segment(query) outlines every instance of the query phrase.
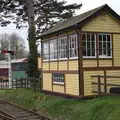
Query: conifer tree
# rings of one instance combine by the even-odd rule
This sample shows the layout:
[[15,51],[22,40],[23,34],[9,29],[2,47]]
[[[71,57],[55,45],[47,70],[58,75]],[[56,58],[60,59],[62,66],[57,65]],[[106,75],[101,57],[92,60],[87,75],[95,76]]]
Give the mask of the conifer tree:
[[33,77],[37,77],[38,70],[37,67],[37,52],[36,39],[39,34],[45,31],[56,24],[59,20],[64,20],[69,18],[73,16],[75,12],[76,9],[80,9],[82,5],[83,4],[67,4],[67,1],[63,0],[64,1],[52,0],[0,0],[0,23],[2,27],[6,26],[12,22],[15,24],[16,24],[16,28],[20,29],[22,27],[22,23],[28,22],[28,38],[30,54],[29,55],[29,69],[28,67],[29,72],[29,76]]

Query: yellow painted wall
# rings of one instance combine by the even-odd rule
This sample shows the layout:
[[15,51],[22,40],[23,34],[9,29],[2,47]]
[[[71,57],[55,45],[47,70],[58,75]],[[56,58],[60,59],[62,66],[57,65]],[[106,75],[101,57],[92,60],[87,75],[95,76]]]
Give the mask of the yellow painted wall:
[[73,60],[75,61],[69,61],[69,70],[78,70],[78,60]]
[[40,70],[41,66],[41,59],[42,58],[38,57],[38,67]]
[[114,53],[113,51],[114,55],[114,65],[116,66],[120,66],[120,34],[114,34],[113,37],[113,45]]
[[79,95],[79,84],[78,75],[76,74],[66,74],[65,77],[66,81],[65,79],[66,83],[66,94],[73,95]]
[[57,70],[57,64],[59,63],[55,62],[50,62],[50,70]]
[[[93,93],[93,91],[97,91],[98,90],[98,86],[96,85],[92,85],[92,82],[96,82],[97,83],[98,82],[98,78],[93,78],[90,76],[96,75],[100,75],[104,76],[104,72],[102,71],[88,71],[84,72],[84,88],[85,96],[92,95],[97,95],[97,93]],[[110,93],[110,88],[113,87],[118,87],[116,86],[112,86],[115,85],[120,85],[120,78],[106,78],[107,84],[107,93]],[[107,70],[106,72],[106,76],[120,76],[120,70],[114,70],[110,71],[112,70]],[[103,85],[101,85],[101,91],[104,92],[104,78],[101,78],[101,83],[103,83]],[[113,84],[114,85],[109,85],[109,84]]]
[[58,85],[53,85],[53,92],[64,93],[64,86]]
[[[115,84],[120,85],[120,78],[107,78],[107,84],[114,84],[117,85]],[[111,71],[107,71],[107,76],[120,76],[120,70],[113,70]],[[114,86],[107,86],[107,90],[108,94],[111,87],[116,87]]]
[[83,60],[83,67],[96,67],[97,65],[97,60]]
[[103,12],[102,14],[94,18],[93,19],[93,20],[89,22],[84,26],[83,26],[82,30],[85,31],[89,31],[98,32],[96,31],[101,32],[120,32],[120,21],[118,22],[114,17],[107,13]]
[[59,70],[67,70],[67,61],[62,61],[64,62],[59,62]]
[[47,62],[43,62],[43,72],[45,70],[49,70],[49,63]]
[[52,74],[50,73],[43,73],[43,90],[53,91],[52,90]]
[[106,66],[104,67],[108,66],[112,66],[112,60],[99,60],[99,66],[101,67],[103,67]]
[[85,96],[92,95],[96,95],[92,92],[97,89],[95,87],[97,86],[92,85],[92,82],[97,82],[97,79],[96,78],[92,78],[91,76],[96,75],[104,75],[104,72],[102,71],[85,71],[84,74],[84,94]]

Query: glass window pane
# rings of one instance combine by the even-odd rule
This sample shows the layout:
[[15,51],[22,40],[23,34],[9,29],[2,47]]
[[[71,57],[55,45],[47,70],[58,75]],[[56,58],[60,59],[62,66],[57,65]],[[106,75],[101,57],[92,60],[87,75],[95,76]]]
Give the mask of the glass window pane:
[[73,34],[69,36],[69,55],[70,59],[72,57],[77,57],[78,55],[78,49],[77,45],[78,47],[77,42],[77,34]]
[[111,41],[112,43],[110,35],[106,34],[100,34],[99,37],[99,54],[102,58],[103,57],[111,56],[111,51],[112,53],[111,48]]
[[96,44],[95,45],[96,41],[95,34],[91,33],[86,33],[88,34],[83,34],[82,38],[83,42],[83,56],[84,56],[88,57],[86,56],[90,57],[94,57],[96,52],[96,46],[95,48]]
[[53,84],[55,81],[55,83],[59,82],[57,83],[64,83],[64,74],[60,73],[53,73],[52,76],[53,80]]
[[44,42],[43,45],[43,58],[44,60],[48,60],[49,58],[49,42]]

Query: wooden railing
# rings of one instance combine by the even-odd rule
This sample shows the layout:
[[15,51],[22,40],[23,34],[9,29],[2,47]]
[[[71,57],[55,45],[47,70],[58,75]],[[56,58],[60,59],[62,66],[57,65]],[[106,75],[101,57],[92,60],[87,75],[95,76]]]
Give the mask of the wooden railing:
[[[97,82],[92,82],[92,85],[95,85],[97,88],[97,90],[92,92],[99,94],[97,95],[104,95],[109,94],[107,91],[109,86],[114,87],[120,87],[120,81],[118,84],[110,83],[106,83],[109,81],[106,79],[115,79],[113,78],[118,79],[120,79],[120,76],[106,76],[98,75],[94,75],[90,77],[95,78],[97,78]],[[104,89],[103,91],[101,86],[105,87],[104,88]]]

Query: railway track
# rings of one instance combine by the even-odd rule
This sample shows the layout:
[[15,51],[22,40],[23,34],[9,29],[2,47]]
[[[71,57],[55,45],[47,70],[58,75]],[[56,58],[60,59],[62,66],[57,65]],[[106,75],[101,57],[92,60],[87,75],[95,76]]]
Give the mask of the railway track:
[[15,120],[15,117],[10,115],[9,114],[2,111],[0,111],[0,120]]
[[29,110],[23,108],[14,104],[4,101],[0,101],[0,120],[50,120],[50,119],[43,116],[41,116],[41,115]]

